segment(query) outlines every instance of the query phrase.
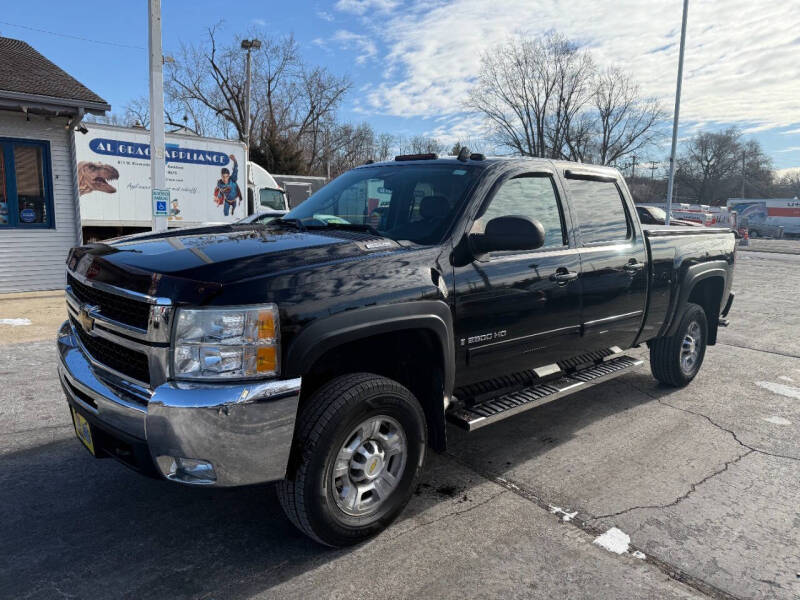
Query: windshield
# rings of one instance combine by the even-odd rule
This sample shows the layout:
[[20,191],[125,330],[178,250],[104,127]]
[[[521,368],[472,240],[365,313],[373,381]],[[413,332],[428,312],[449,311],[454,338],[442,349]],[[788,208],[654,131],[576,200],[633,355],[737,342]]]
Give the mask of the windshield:
[[407,240],[420,244],[435,244],[441,241],[460,210],[469,189],[480,171],[472,167],[438,164],[421,165],[394,165],[355,169],[342,175],[318,191],[286,215],[285,220],[295,219],[305,227],[345,226],[350,225],[370,227],[382,235],[397,240]]
[[285,208],[284,199],[284,194],[282,190],[274,189],[264,188],[259,191],[260,197],[260,207],[278,210],[282,210]]

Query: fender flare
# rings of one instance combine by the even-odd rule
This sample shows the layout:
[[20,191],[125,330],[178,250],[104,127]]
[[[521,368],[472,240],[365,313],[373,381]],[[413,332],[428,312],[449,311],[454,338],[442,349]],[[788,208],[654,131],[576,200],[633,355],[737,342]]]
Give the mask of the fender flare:
[[[683,311],[693,290],[699,282],[714,277],[721,277],[723,281],[723,294],[728,288],[728,280],[731,267],[726,260],[716,260],[693,265],[687,269],[680,284],[674,308],[671,312],[670,321],[666,329],[666,336],[674,335],[680,321],[679,316]],[[724,304],[724,298],[720,298],[721,308]]]
[[440,343],[442,354],[444,396],[449,398],[453,389],[455,378],[455,349],[451,307],[441,300],[423,300],[389,305],[368,307],[347,311],[314,321],[297,335],[289,347],[286,356],[286,377],[302,376],[303,372],[326,352],[342,344],[377,335],[411,329],[425,329],[430,331]]

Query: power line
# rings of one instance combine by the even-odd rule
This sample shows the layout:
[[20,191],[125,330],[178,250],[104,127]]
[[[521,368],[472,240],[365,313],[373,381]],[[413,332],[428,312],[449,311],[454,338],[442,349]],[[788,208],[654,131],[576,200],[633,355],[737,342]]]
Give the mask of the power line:
[[143,47],[118,43],[114,42],[96,40],[74,35],[61,33],[8,22],[0,21],[0,24],[38,32],[61,37],[82,41],[99,44],[132,49],[147,50]]

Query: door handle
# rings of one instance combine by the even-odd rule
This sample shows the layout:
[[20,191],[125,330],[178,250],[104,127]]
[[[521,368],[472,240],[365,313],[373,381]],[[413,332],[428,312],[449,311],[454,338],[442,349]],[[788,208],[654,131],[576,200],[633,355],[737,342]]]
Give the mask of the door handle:
[[558,283],[564,285],[571,281],[578,279],[578,273],[576,272],[567,271],[566,269],[560,269],[554,273],[550,276],[550,280]]
[[634,274],[640,271],[644,268],[644,264],[636,262],[634,258],[633,260],[625,265],[623,269],[631,274]]

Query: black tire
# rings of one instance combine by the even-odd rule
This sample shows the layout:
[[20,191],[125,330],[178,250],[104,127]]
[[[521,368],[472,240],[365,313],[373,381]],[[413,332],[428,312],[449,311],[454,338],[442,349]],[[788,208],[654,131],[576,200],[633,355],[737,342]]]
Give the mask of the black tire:
[[[650,361],[652,374],[660,382],[673,387],[683,387],[689,384],[697,374],[702,364],[705,354],[708,328],[706,315],[702,307],[696,304],[688,303],[681,317],[676,331],[673,336],[656,338],[650,343]],[[685,339],[692,331],[696,331],[695,326],[700,332],[700,340],[695,345],[697,351],[695,360],[688,369],[682,362],[682,355]]]
[[753,229],[749,230],[748,234],[750,238],[758,238],[759,236],[759,234],[757,230],[751,230]]
[[[395,381],[375,374],[359,373],[335,377],[315,392],[299,416],[293,458],[293,468],[290,477],[278,483],[278,497],[287,516],[298,529],[320,543],[334,547],[353,545],[377,534],[394,521],[410,500],[423,465],[427,440],[427,431],[423,409],[409,390]],[[407,443],[406,457],[402,471],[397,473],[400,482],[373,513],[357,516],[349,515],[337,504],[333,470],[340,449],[351,437],[353,429],[372,417],[388,417],[401,426]]]

